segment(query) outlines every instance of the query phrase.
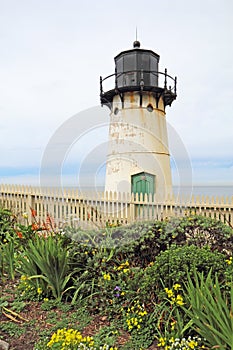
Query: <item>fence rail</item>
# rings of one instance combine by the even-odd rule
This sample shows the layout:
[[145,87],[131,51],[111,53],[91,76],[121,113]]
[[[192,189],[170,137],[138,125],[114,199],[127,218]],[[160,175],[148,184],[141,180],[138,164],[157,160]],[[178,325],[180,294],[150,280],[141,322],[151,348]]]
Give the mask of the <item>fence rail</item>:
[[114,224],[118,223],[127,224],[137,221],[152,220],[162,220],[166,218],[183,216],[191,213],[211,217],[221,221],[233,227],[233,197],[223,197],[195,196],[190,197],[180,196],[172,196],[162,200],[154,195],[149,195],[105,192],[105,193],[98,192],[88,193],[79,192],[77,189],[65,189],[45,188],[16,185],[0,185],[0,206],[10,209],[17,214],[27,213],[29,222],[33,220],[31,209],[35,210],[42,223],[50,216],[58,228],[65,224],[90,228],[95,227],[103,227],[107,223]]

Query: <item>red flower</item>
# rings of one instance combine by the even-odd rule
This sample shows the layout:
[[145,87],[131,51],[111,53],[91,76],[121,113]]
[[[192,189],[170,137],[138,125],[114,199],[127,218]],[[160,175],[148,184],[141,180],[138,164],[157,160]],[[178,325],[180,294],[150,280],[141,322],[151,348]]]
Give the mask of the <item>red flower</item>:
[[37,223],[33,223],[32,226],[32,230],[35,231],[39,229],[39,225]]
[[30,207],[31,211],[31,214],[33,218],[35,218],[37,214],[36,210],[35,210],[31,208]]
[[41,226],[42,230],[49,230],[48,224],[47,226],[43,221],[43,224]]
[[49,230],[49,226],[52,230],[55,226],[54,220],[48,213],[46,219],[46,224]]
[[22,239],[23,237],[22,232],[18,231],[16,233],[19,238]]

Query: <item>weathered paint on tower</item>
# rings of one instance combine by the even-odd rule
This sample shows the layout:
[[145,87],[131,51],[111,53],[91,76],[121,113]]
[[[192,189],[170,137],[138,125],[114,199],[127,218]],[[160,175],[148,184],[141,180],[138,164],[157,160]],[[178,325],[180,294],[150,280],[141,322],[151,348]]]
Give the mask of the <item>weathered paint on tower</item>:
[[[172,192],[172,184],[165,109],[166,106],[171,104],[176,97],[176,78],[174,79],[165,73],[160,73],[158,69],[159,55],[150,50],[146,50],[140,49],[140,42],[134,42],[134,49],[121,52],[115,59],[116,68],[114,74],[104,79],[101,78],[101,103],[107,105],[110,109],[109,145],[107,158],[105,187],[105,191],[155,193],[163,197]],[[112,77],[115,79],[115,88],[106,92],[103,91],[103,85],[105,80]],[[164,87],[159,87],[158,79],[161,75],[164,79]],[[171,79],[174,84],[173,88],[167,88],[167,79]]]

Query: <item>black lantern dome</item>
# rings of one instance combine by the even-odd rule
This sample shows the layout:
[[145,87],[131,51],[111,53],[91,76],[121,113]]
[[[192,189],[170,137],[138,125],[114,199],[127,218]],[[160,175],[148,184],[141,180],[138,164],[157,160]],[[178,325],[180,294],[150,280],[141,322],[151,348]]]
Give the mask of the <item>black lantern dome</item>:
[[[165,106],[170,105],[176,97],[176,78],[174,79],[167,74],[167,70],[163,73],[159,72],[159,62],[160,56],[156,53],[150,50],[140,48],[140,42],[136,40],[133,44],[134,49],[123,51],[115,57],[115,73],[103,79],[100,76],[100,94],[101,104],[111,104],[115,95],[120,95],[122,102],[124,92],[133,92],[140,91],[141,94],[144,91],[150,91],[158,100],[163,93]],[[115,77],[115,87],[108,91],[104,92],[103,87],[104,81],[112,77]],[[164,76],[164,87],[159,87],[159,75]],[[167,90],[167,79],[172,79],[173,87],[169,86]]]

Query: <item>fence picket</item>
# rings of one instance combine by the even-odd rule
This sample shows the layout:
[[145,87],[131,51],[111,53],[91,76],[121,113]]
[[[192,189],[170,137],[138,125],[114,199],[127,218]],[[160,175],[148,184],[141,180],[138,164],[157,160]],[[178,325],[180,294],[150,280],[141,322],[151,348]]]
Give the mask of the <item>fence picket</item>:
[[70,225],[75,226],[88,223],[89,227],[103,226],[107,222],[113,224],[120,223],[125,224],[145,220],[160,220],[174,216],[183,216],[189,214],[197,214],[217,219],[233,227],[233,197],[195,196],[188,197],[171,195],[166,200],[162,200],[155,195],[122,193],[110,192],[98,192],[86,193],[80,192],[76,189],[38,188],[40,187],[0,184],[0,205],[13,211],[17,214],[21,215],[27,211],[30,223],[33,219],[31,213],[31,209],[36,210],[38,217],[42,221],[46,222],[48,213],[57,225],[62,225],[66,222]]

